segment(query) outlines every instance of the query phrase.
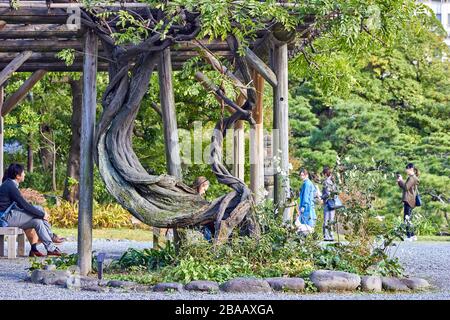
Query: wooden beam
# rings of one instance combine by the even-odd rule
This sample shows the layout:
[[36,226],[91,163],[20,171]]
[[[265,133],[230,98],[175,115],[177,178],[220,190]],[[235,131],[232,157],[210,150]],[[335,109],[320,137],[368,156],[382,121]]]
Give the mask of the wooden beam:
[[[49,72],[79,72],[83,71],[83,63],[75,63],[67,67],[64,62],[58,62],[44,63],[36,62],[34,63],[26,63],[21,66],[16,72],[33,72],[41,69],[45,69]],[[184,62],[172,61],[172,70],[182,70]],[[102,62],[98,64],[97,71],[108,71],[108,63]],[[0,63],[0,69],[6,66],[6,63]]]
[[[165,145],[166,163],[168,174],[176,177],[181,180],[182,176],[180,150],[178,134],[177,121],[173,86],[172,75],[172,70],[171,51],[169,47],[159,53],[158,70],[160,93],[160,99],[163,127]],[[169,240],[173,240],[173,236],[178,235],[176,229],[173,229],[173,232],[165,232],[174,235],[169,237]],[[154,235],[162,232],[162,230],[158,228],[153,228]],[[156,239],[158,245],[161,240],[161,237]],[[178,248],[179,243],[175,243],[175,247]]]
[[245,113],[246,111],[242,109],[239,105],[235,103],[225,96],[221,89],[216,86],[207,76],[200,72],[196,72],[195,75],[196,80],[199,81],[206,90],[211,92],[215,95],[220,104],[222,101],[228,105],[230,107],[234,109],[233,113],[234,112],[237,111]]
[[36,71],[22,84],[20,88],[5,101],[3,107],[1,111],[1,116],[6,116],[27,94],[36,83],[43,78],[47,71],[43,69]]
[[10,8],[0,7],[0,19],[10,24],[10,23],[15,24],[19,23],[34,24],[38,23],[43,24],[64,24],[67,22],[69,15],[66,10],[62,9],[55,9],[49,10],[46,8],[33,8],[27,9],[11,10]]
[[[23,50],[31,50],[37,52],[43,52],[56,51],[64,49],[69,49],[82,50],[82,41],[70,39],[60,39],[56,40],[42,39],[35,40],[25,39],[17,39],[13,40],[7,40],[3,41],[1,46],[2,52],[12,52],[17,51],[17,47]],[[205,41],[202,41],[207,48],[212,51],[230,51],[227,42],[213,41],[209,42]],[[174,51],[194,51],[197,49],[197,45],[191,42],[176,43],[171,49]]]
[[178,178],[182,179],[181,166],[180,149],[179,144],[176,113],[174,96],[172,78],[172,66],[170,53],[170,49],[167,48],[160,53],[160,58],[158,64],[158,69],[160,92],[160,99],[163,123],[163,127],[165,144],[166,160],[167,170],[169,174]]
[[275,197],[275,202],[280,212],[283,211],[283,221],[289,221],[289,208],[286,208],[288,199],[290,194],[289,169],[289,129],[288,106],[288,51],[287,44],[283,44],[278,46],[274,46],[273,53],[273,60],[274,70],[279,84],[274,89],[274,130],[273,153],[280,161],[277,167],[281,167],[281,172],[276,172],[274,177]]
[[81,275],[86,275],[91,271],[92,249],[92,229],[93,207],[93,173],[94,167],[93,156],[94,140],[93,142],[95,122],[97,87],[96,88],[98,41],[97,37],[93,31],[88,31],[85,35],[83,79],[83,92],[82,115],[81,133],[80,150],[80,194],[79,205],[78,228],[78,264]]
[[256,70],[257,70],[260,75],[273,87],[277,87],[277,78],[275,74],[254,52],[247,48],[246,53],[246,59],[249,64]]
[[207,62],[217,71],[227,76],[239,90],[241,95],[243,95],[245,99],[247,98],[247,94],[246,85],[245,85],[230,71],[212,54],[201,45],[198,46],[200,54],[204,59]]
[[[62,59],[57,57],[58,52],[34,52],[31,56],[26,62],[25,64],[32,62],[39,63],[45,63],[56,62],[63,63]],[[8,63],[20,54],[17,52],[0,52],[0,63]],[[83,52],[74,52],[74,63],[83,63]],[[108,58],[107,58],[105,53],[100,52],[97,58],[103,62],[109,62]]]
[[19,55],[4,68],[0,73],[0,88],[4,84],[7,79],[32,55],[32,51],[24,51]]
[[36,39],[67,38],[80,38],[84,32],[84,29],[81,28],[77,30],[68,26],[72,25],[62,24],[64,25],[55,24],[24,25],[11,24],[2,28],[0,24],[0,39]]
[[[50,3],[48,6],[45,1],[30,0],[32,1],[22,1],[18,2],[18,8],[50,8],[50,10],[56,9],[77,8],[86,8],[86,5],[82,3],[73,3],[69,2],[57,3]],[[147,8],[150,6],[145,3],[133,2],[111,2],[103,4],[101,2],[88,7],[99,9],[106,8],[108,9],[115,8],[119,9],[124,8],[128,9],[139,8]],[[301,6],[296,3],[288,3],[280,2],[275,5],[290,8]],[[0,2],[0,8],[10,8],[9,2]],[[245,2],[237,0],[232,3],[239,6]]]
[[[92,7],[100,9],[103,8],[147,8],[149,4],[130,1],[128,2],[110,2],[94,4]],[[42,0],[24,0],[19,2],[18,3],[18,8],[47,8],[46,2]],[[84,8],[87,6],[82,3],[74,3],[66,2],[60,1],[62,2],[51,3],[49,6],[50,9],[57,8]],[[288,3],[280,2],[275,5],[289,8],[301,6],[299,4],[293,3]],[[240,5],[244,3],[244,1],[236,0],[231,3],[236,5]],[[10,8],[9,2],[3,2],[1,7]],[[171,3],[169,0],[165,2]]]
[[29,39],[25,40],[19,39],[21,40],[6,40],[2,41],[1,46],[1,52],[16,52],[20,47],[22,51],[23,50],[28,50],[36,52],[44,52],[59,51],[65,49],[74,49],[82,52],[83,48],[82,41],[78,40],[67,40],[63,39],[53,40],[45,40],[41,39],[37,40],[31,40]]
[[[216,92],[219,88],[212,83],[208,78],[201,73],[195,75],[196,80],[200,82],[204,89],[208,91],[213,93],[215,98],[219,104],[225,103],[225,102]],[[235,113],[235,110],[229,106],[230,105],[225,104],[225,108],[231,113]]]
[[[55,9],[78,8],[84,8],[87,6],[82,3],[73,3],[69,2],[65,3],[52,3],[48,4],[44,1],[31,0],[33,1],[22,1],[18,2],[19,9],[25,8],[28,9],[41,8],[39,9],[45,8],[45,9],[49,8],[51,10]],[[91,7],[99,9],[104,8],[124,8],[128,9],[139,8],[147,8],[150,6],[146,3],[132,2],[112,2],[103,4],[99,2],[99,3]],[[10,8],[9,2],[0,2],[0,8]]]
[[[17,52],[19,47],[22,50],[30,50],[36,52],[47,52],[58,51],[64,49],[74,49],[79,51],[83,51],[83,45],[81,39],[13,39],[1,41],[1,52]],[[230,52],[227,43],[222,41],[216,41],[198,40],[209,50],[214,52],[219,51],[225,51]],[[192,42],[180,42],[182,43],[177,43],[171,47],[171,50],[175,52],[182,51],[196,51],[199,45]],[[99,51],[102,51],[101,42],[100,44]]]
[[[39,70],[44,69],[48,71],[59,72],[79,72],[83,71],[83,63],[78,62],[68,66],[63,62],[44,63],[36,62],[31,63],[25,63],[15,72],[34,72]],[[108,71],[108,63],[98,63],[98,71]],[[0,68],[4,67],[7,65],[4,63],[0,63]]]
[[198,48],[199,43],[207,48],[208,50],[213,51],[229,51],[229,46],[226,41],[214,40],[204,39],[200,39],[202,40],[196,40],[195,42],[191,41],[181,42],[176,44],[171,48],[172,50],[181,51],[196,51]]
[[263,119],[263,108],[264,86],[264,79],[258,72],[254,71],[253,76],[254,85],[256,89],[256,104],[253,113],[253,117],[256,123],[250,132],[250,188],[253,192],[255,201],[257,204],[264,200],[264,142]]
[[[59,58],[57,56],[57,50],[52,52],[33,52],[32,56],[27,60],[27,63],[30,62],[49,63],[50,62],[64,62]],[[193,57],[199,56],[198,52],[194,51],[171,51],[171,60],[174,62],[184,62]],[[0,52],[0,63],[8,63],[21,53],[19,52]],[[82,63],[83,59],[83,55],[82,52],[74,52],[74,63]],[[218,51],[217,54],[228,59],[234,57],[230,51]],[[109,61],[105,53],[100,51],[98,56],[99,60],[105,62],[110,62]]]

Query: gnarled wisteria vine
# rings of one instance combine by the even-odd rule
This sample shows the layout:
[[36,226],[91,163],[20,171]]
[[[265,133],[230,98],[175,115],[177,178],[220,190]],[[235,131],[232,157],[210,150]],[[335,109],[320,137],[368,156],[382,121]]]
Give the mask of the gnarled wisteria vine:
[[[132,138],[134,122],[142,100],[150,85],[150,77],[156,66],[160,52],[178,42],[195,39],[199,32],[198,15],[185,11],[177,13],[183,18],[182,24],[171,24],[162,40],[160,32],[153,32],[139,44],[127,47],[116,44],[111,34],[111,26],[107,25],[95,15],[84,12],[82,22],[97,33],[110,60],[109,74],[110,82],[102,98],[103,111],[96,128],[96,159],[100,173],[109,192],[127,209],[137,218],[146,224],[157,227],[190,227],[215,221],[216,230],[215,241],[225,241],[237,225],[244,234],[257,234],[259,229],[252,211],[252,194],[245,182],[232,175],[223,163],[223,142],[228,128],[232,128],[236,121],[243,120],[255,124],[251,114],[257,97],[253,88],[247,88],[247,98],[243,106],[227,117],[218,121],[212,134],[210,154],[212,170],[220,183],[228,186],[233,190],[209,203],[191,188],[175,177],[168,175],[151,175],[142,166],[132,147]],[[244,83],[251,83],[251,76],[246,61],[238,54],[239,44],[236,38],[230,36],[227,41],[235,57],[236,64]],[[154,23],[167,20],[162,11],[148,9],[146,12]]]

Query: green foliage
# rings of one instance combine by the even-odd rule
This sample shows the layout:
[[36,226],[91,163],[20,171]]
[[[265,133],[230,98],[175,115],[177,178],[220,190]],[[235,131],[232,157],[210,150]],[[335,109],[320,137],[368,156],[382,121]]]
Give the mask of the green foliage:
[[[129,44],[127,43],[137,44],[144,38],[148,37],[148,31],[144,21],[140,19],[136,19],[132,14],[125,10],[119,10],[117,13],[117,21],[116,26],[121,28],[125,30],[124,32],[117,32],[112,34],[117,44]],[[102,16],[106,15],[104,13]]]
[[126,269],[132,267],[143,267],[144,270],[151,271],[157,270],[173,263],[175,256],[175,252],[173,246],[169,244],[164,248],[160,250],[152,249],[145,249],[141,251],[131,248],[126,251],[117,262],[117,266],[123,269]]
[[[132,227],[131,218],[131,214],[118,204],[104,204],[102,205],[95,202],[94,203],[93,228],[119,228]],[[73,204],[63,200],[59,205],[46,208],[50,216],[50,222],[53,226],[63,228],[75,228],[78,224],[78,203]]]
[[[274,216],[273,203],[267,202],[258,209],[258,220],[263,231],[259,238],[239,237],[236,233],[227,244],[216,246],[204,240],[190,241],[184,242],[179,250],[179,254],[175,256],[170,245],[161,251],[149,250],[139,251],[131,249],[123,255],[118,264],[121,268],[120,272],[109,275],[109,277],[134,280],[147,283],[152,283],[164,281],[173,281],[185,283],[194,280],[209,280],[224,282],[232,278],[243,276],[267,277],[298,276],[307,278],[312,271],[321,268],[354,272],[361,274],[374,274],[397,275],[402,272],[396,260],[391,260],[385,252],[386,247],[372,251],[372,237],[354,239],[349,245],[339,244],[328,246],[321,246],[317,240],[317,236],[301,237],[297,235],[294,228],[283,226],[281,219]],[[131,274],[125,275],[126,270]]]
[[56,57],[64,61],[67,66],[68,66],[72,65],[75,59],[75,49],[64,49],[62,50],[56,54]]
[[[53,257],[45,259],[39,259],[35,257],[30,259],[30,266],[29,270],[32,271],[38,269],[44,269],[45,266],[51,265],[55,265],[57,270],[66,270],[70,268],[74,268],[77,266],[78,258],[78,254],[63,254],[58,257]],[[97,259],[94,251],[93,250],[92,261],[92,265],[95,272],[97,269]]]
[[[292,128],[294,149],[292,154],[312,172],[320,172],[325,165],[346,170],[356,168],[371,180],[375,178],[376,189],[374,193],[373,215],[384,215],[387,221],[393,222],[395,217],[402,217],[401,191],[395,183],[395,172],[403,172],[406,162],[414,162],[421,172],[419,189],[425,204],[413,210],[420,217],[416,221],[418,234],[432,234],[449,228],[448,214],[450,194],[448,155],[450,151],[449,129],[450,65],[447,57],[449,51],[443,40],[442,26],[436,22],[433,15],[422,15],[426,10],[422,8],[418,17],[424,21],[420,24],[405,25],[401,23],[390,41],[384,47],[368,46],[362,51],[349,50],[337,36],[334,41],[324,36],[314,42],[314,47],[307,49],[308,62],[300,56],[293,62],[292,82],[296,84],[292,94],[290,123]],[[323,80],[328,77],[336,80],[335,84]],[[362,191],[371,186],[360,186]],[[296,74],[296,68],[303,73]],[[317,64],[318,68],[313,67],[313,62]],[[401,8],[394,6],[394,11]]]

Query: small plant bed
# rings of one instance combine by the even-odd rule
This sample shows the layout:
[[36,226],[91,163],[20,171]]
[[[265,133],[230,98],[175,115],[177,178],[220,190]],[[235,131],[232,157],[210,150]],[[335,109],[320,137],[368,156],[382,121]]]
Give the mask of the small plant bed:
[[[383,228],[358,229],[345,237],[345,244],[341,242],[323,244],[317,232],[308,236],[298,235],[294,227],[284,226],[280,217],[274,217],[270,202],[258,210],[258,217],[262,230],[259,238],[241,237],[234,233],[227,244],[215,245],[203,239],[203,235],[197,231],[190,231],[184,238],[177,254],[172,243],[168,242],[163,249],[128,250],[120,258],[105,265],[104,280],[100,281],[93,278],[81,278],[83,281],[72,280],[78,276],[71,273],[70,266],[76,264],[76,254],[39,262],[35,261],[32,267],[34,273],[42,274],[47,265],[54,265],[48,273],[60,271],[69,284],[62,284],[68,287],[74,287],[73,283],[78,283],[77,287],[83,288],[82,281],[89,290],[99,287],[108,288],[115,285],[122,289],[164,292],[178,292],[187,289],[206,292],[271,292],[275,291],[290,292],[366,291],[368,292],[421,290],[430,287],[426,280],[405,277],[404,271],[397,258],[390,258],[391,243],[403,234],[405,226],[401,225],[383,234],[374,235],[366,230],[379,230]],[[40,283],[45,283],[39,275],[31,278]],[[97,264],[95,254],[92,262],[95,270]],[[362,223],[360,228],[372,224]]]

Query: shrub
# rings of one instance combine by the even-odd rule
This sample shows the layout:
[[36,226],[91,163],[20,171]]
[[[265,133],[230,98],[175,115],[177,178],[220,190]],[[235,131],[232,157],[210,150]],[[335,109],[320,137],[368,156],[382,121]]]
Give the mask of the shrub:
[[[134,226],[131,221],[132,215],[118,204],[111,204],[101,205],[95,202],[94,201],[93,226],[95,228],[129,228]],[[78,203],[71,204],[70,202],[62,201],[59,206],[48,207],[47,210],[50,215],[50,222],[54,227],[69,228],[77,227],[78,221]]]
[[[44,269],[45,266],[51,265],[55,265],[56,269],[61,270],[66,270],[77,266],[78,258],[78,254],[74,253],[75,254],[63,254],[58,257],[53,257],[45,259],[39,259],[35,257],[30,259],[30,267],[28,270],[32,271],[38,269]],[[92,265],[93,271],[97,271],[97,258],[96,253],[97,252],[93,251],[92,256]]]
[[20,191],[23,197],[29,202],[33,204],[44,206],[46,204],[46,200],[44,196],[40,193],[37,191],[30,188],[21,188]]
[[[262,232],[260,238],[241,237],[235,232],[228,243],[223,245],[215,245],[204,240],[186,241],[181,245],[178,256],[173,254],[172,244],[167,245],[162,251],[148,250],[140,251],[132,249],[125,253],[120,260],[119,266],[122,272],[127,271],[132,273],[127,275],[128,279],[150,283],[165,281],[169,282],[173,281],[185,283],[194,280],[208,280],[223,282],[236,277],[251,276],[263,278],[268,277],[296,276],[307,277],[313,270],[322,268],[366,274],[397,275],[401,274],[402,269],[397,260],[389,258],[387,251],[394,238],[405,231],[399,227],[382,236],[377,240],[382,244],[375,246],[373,237],[367,237],[366,231],[361,239],[354,235],[349,244],[344,245],[339,243],[322,247],[319,242],[317,234],[304,237],[297,235],[295,228],[282,226],[281,217],[273,215],[274,209],[271,201],[258,208],[257,218],[261,226]],[[123,272],[113,276],[124,279]]]

